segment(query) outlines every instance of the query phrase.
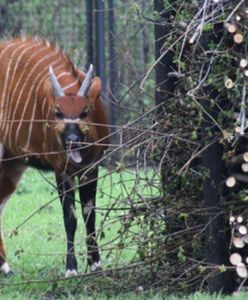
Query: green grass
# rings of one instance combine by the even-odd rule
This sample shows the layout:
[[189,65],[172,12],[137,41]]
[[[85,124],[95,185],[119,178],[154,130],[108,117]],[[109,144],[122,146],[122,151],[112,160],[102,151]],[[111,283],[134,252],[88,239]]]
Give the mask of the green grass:
[[[9,201],[4,211],[3,226],[9,264],[16,275],[10,278],[0,278],[0,286],[1,300],[6,293],[6,299],[22,299],[22,294],[29,298],[37,294],[44,295],[53,288],[51,283],[42,283],[42,281],[49,281],[53,278],[64,276],[65,267],[66,241],[61,207],[54,184],[54,177],[52,173],[45,173],[46,181],[38,171],[29,169],[24,175],[18,189]],[[107,177],[105,169],[101,169],[97,199],[97,224],[99,239],[99,245],[102,251],[101,257],[104,267],[120,266],[132,260],[137,251],[137,246],[133,243],[126,249],[122,249],[118,243],[123,237],[120,232],[121,226],[119,219],[126,212],[124,210],[108,212],[109,207],[129,207],[127,201],[139,201],[139,191],[144,195],[158,195],[158,189],[147,184],[147,177],[151,176],[151,171],[141,173],[141,178],[137,179],[132,170],[126,171]],[[75,240],[79,272],[84,273],[86,269],[85,228],[81,216],[80,206],[77,202],[78,227]],[[61,282],[61,294],[69,292],[75,288],[75,283]],[[30,281],[37,281],[41,283],[18,285]],[[88,284],[86,279],[85,289],[94,290]],[[125,243],[130,243],[130,238],[126,237]],[[134,185],[138,186],[134,194]],[[134,225],[133,231],[137,230]]]
[[[161,299],[175,300],[179,299],[202,300],[210,299],[214,300],[231,299],[242,300],[247,299],[248,295],[244,293],[231,297],[225,297],[221,295],[212,295],[197,293],[188,297],[164,296],[160,291],[147,294],[139,291],[125,294],[117,292],[122,283],[109,277],[71,279],[64,281],[56,281],[64,275],[65,267],[66,241],[61,208],[54,185],[54,178],[52,173],[46,173],[44,179],[38,171],[30,169],[25,174],[16,192],[9,201],[4,213],[4,233],[9,262],[16,275],[9,278],[0,277],[0,300],[49,299],[114,299],[119,300],[146,299],[163,300]],[[101,169],[97,199],[97,225],[99,236],[99,244],[102,250],[101,258],[105,268],[110,267],[121,266],[132,261],[137,254],[137,246],[130,236],[125,237],[125,241],[128,247],[123,249],[119,246],[123,238],[119,218],[126,214],[125,210],[114,210],[108,215],[108,207],[123,208],[130,206],[130,201],[139,201],[141,197],[158,195],[158,189],[156,184],[151,187],[149,179],[154,176],[151,170],[140,172],[140,179],[134,175],[135,171],[130,170],[108,176],[105,169]],[[79,272],[84,273],[86,268],[85,231],[80,209],[77,202],[78,227],[76,237],[76,248]],[[134,235],[140,229],[135,223],[132,228]],[[33,217],[32,213],[38,211]],[[158,180],[155,174],[155,181]],[[115,286],[115,290],[110,290]]]

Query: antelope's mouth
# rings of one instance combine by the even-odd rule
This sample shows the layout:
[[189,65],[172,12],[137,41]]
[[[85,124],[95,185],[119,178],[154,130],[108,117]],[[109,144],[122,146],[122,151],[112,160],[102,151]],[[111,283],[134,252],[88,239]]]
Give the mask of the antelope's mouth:
[[82,162],[82,158],[80,150],[81,149],[77,146],[69,145],[67,148],[67,153],[69,157],[69,159],[73,162],[77,164],[80,164]]

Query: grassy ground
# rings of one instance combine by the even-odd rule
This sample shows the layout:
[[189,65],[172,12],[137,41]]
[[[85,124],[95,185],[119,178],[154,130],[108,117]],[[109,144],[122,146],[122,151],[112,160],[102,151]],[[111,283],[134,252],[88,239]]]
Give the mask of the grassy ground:
[[[118,282],[114,282],[110,277],[100,277],[95,279],[87,278],[72,279],[68,281],[57,281],[64,273],[66,240],[61,209],[54,184],[53,174],[49,173],[45,174],[46,181],[38,171],[30,169],[25,174],[16,192],[9,201],[4,213],[4,232],[6,245],[8,252],[8,260],[16,275],[9,278],[0,277],[0,300],[47,299],[110,299],[108,288],[101,289],[104,287],[116,285],[116,296],[111,296],[111,299],[152,299],[156,300],[165,299],[173,300],[180,299],[204,300],[211,299],[215,300],[228,299],[247,300],[248,294],[239,294],[232,298],[219,295],[213,296],[197,293],[191,296],[183,298],[165,296],[160,293],[144,294],[141,290],[127,294],[118,294]],[[143,195],[157,195],[158,191],[155,185],[151,188],[146,177],[152,176],[151,172],[142,174],[138,181],[131,171],[116,174],[112,176],[104,177],[106,171],[101,169],[99,187],[97,198],[98,216],[97,228],[101,228],[98,235],[106,234],[99,242],[102,249],[102,259],[104,267],[113,266],[119,266],[130,261],[136,254],[137,246],[131,243],[127,249],[123,250],[118,248],[118,239],[120,227],[120,223],[115,221],[117,217],[124,213],[123,211],[113,211],[110,216],[106,215],[108,207],[115,205],[119,207],[126,206],[128,199],[134,199],[141,191]],[[78,226],[76,238],[76,246],[79,268],[79,272],[83,273],[86,271],[85,234],[79,206],[77,204]],[[134,184],[137,188],[134,194]],[[134,226],[133,231],[137,230]],[[36,211],[34,216],[30,217]]]
[[[30,169],[25,174],[16,192],[9,201],[4,212],[3,225],[9,264],[16,274],[10,278],[0,278],[0,299],[24,299],[28,298],[35,299],[35,294],[39,298],[54,294],[47,291],[55,289],[50,279],[63,276],[65,270],[66,240],[60,203],[57,197],[57,192],[54,186],[54,178],[52,173],[46,173],[44,179],[38,171]],[[118,211],[108,214],[108,208],[112,206],[128,206],[125,202],[121,203],[122,199],[130,198],[134,200],[133,192],[134,185],[138,185],[143,195],[157,193],[157,189],[146,186],[146,181],[141,178],[137,179],[130,171],[105,177],[106,170],[101,169],[97,201],[97,222],[98,234],[101,238],[99,242],[102,252],[102,260],[104,267],[112,266],[119,266],[132,259],[136,252],[138,246],[130,244],[127,249],[119,248],[118,243],[121,238],[120,233],[120,223],[116,219],[125,211]],[[79,204],[77,202],[78,227],[76,237],[76,248],[79,272],[84,273],[87,267],[86,262],[85,231]],[[81,279],[73,282],[59,282],[59,287],[55,290],[62,296],[75,290],[76,285],[81,285]],[[84,288],[87,294],[94,294],[102,280],[108,281],[109,279],[100,279],[93,287],[87,277],[84,281]],[[146,177],[145,173],[140,176]]]

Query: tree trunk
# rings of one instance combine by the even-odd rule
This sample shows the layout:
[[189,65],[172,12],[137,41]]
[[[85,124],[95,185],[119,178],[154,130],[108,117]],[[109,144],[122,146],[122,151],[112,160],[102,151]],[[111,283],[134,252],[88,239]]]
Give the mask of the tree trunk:
[[[173,52],[168,50],[168,53],[162,57],[157,64],[155,69],[156,75],[156,90],[155,94],[156,104],[161,104],[167,99],[172,96],[175,88],[175,82],[176,82],[175,78],[169,78],[168,73],[173,71]],[[155,57],[157,61],[165,49],[164,46],[168,32],[171,30],[168,25],[163,24],[163,21],[167,20],[167,24],[170,17],[171,12],[166,12],[164,5],[164,0],[154,0],[154,11],[159,12],[161,18],[156,22],[155,27]]]
[[[156,105],[159,105],[167,101],[174,96],[174,92],[176,83],[176,78],[169,78],[168,73],[174,71],[173,56],[173,52],[169,51],[160,59],[161,54],[165,51],[164,47],[166,40],[167,35],[171,29],[169,25],[166,26],[164,23],[167,20],[166,24],[169,24],[168,20],[170,19],[172,12],[166,12],[163,0],[154,0],[154,11],[160,14],[160,18],[155,24],[154,30],[155,40],[155,59],[160,61],[156,64],[155,71],[155,80],[156,84],[155,97]],[[165,173],[162,165],[161,172],[161,181],[163,189],[166,187],[166,182]],[[163,113],[163,108],[159,106],[158,111],[158,119],[161,118],[160,114]]]
[[[223,159],[223,147],[217,140],[202,153],[202,164],[208,175],[205,178],[203,184],[203,191],[204,203],[206,214],[206,243],[205,247],[206,251],[206,262],[211,265],[229,265],[229,253],[228,253],[230,238],[230,231],[223,210],[226,205],[226,201],[229,193],[225,185],[225,180],[227,173],[227,169]],[[201,129],[202,133],[202,140],[203,146],[212,143],[212,140],[208,139],[208,135],[216,138],[219,130],[213,123],[212,119],[217,119],[219,111],[218,107],[223,105],[222,101],[218,102],[218,105],[211,105],[211,99],[218,99],[218,91],[214,90],[210,85],[209,87],[203,88],[202,98],[206,97],[202,104],[206,113],[208,114],[203,114],[204,119],[203,120]],[[229,271],[225,272],[218,271],[216,276],[211,276],[207,279],[209,291],[212,292],[221,292],[228,293],[233,291],[235,281],[232,274]],[[199,41],[201,45],[200,51],[207,51],[209,46],[210,42],[218,43],[222,36],[222,25],[220,25],[211,33],[203,34]],[[203,76],[204,77],[209,66],[207,61],[204,66]]]

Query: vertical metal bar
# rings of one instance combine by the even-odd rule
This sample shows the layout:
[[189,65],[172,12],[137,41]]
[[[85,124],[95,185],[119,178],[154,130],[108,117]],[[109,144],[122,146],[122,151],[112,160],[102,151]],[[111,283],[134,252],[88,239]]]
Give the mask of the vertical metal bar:
[[93,37],[93,1],[89,0],[86,0],[86,21],[87,43],[87,70],[89,66],[89,65],[93,63],[94,63],[94,56]]
[[102,97],[104,101],[106,98],[106,86],[105,65],[105,31],[104,4],[104,0],[95,0],[95,10],[96,30],[96,74],[101,78],[102,82]]
[[[109,112],[110,117],[110,121],[111,125],[115,125],[116,121],[116,106],[115,106],[116,88],[117,77],[116,70],[116,61],[115,40],[115,24],[114,7],[113,0],[109,0],[108,3],[108,29],[109,51],[109,87],[110,93],[109,91],[110,108],[109,106],[110,114]],[[114,127],[112,127],[111,129],[112,133],[114,131]]]

